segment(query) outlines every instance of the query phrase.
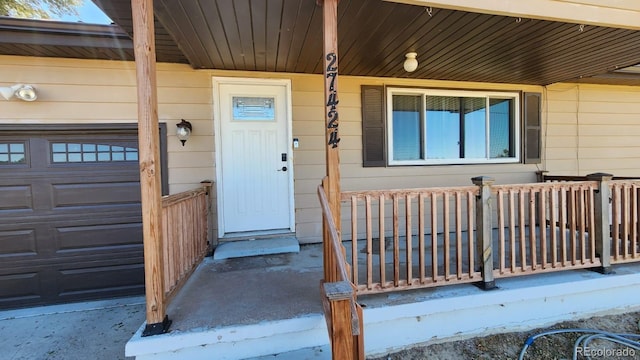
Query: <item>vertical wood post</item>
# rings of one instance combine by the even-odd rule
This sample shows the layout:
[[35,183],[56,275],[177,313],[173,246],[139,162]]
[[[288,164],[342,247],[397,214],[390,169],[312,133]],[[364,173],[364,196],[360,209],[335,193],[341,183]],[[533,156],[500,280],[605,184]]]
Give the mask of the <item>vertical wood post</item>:
[[[611,273],[611,231],[610,224],[612,224],[609,211],[609,206],[611,195],[609,184],[613,177],[613,174],[599,173],[587,174],[587,179],[591,181],[599,181],[598,190],[594,200],[595,214],[595,232],[594,230],[596,252],[601,261],[601,267],[597,270],[605,274]],[[617,224],[612,225],[617,227]]]
[[357,359],[356,355],[357,347],[357,337],[353,336],[353,328],[351,312],[352,312],[353,289],[350,283],[346,281],[337,282],[324,283],[324,295],[330,308],[330,319],[327,319],[327,324],[330,328],[328,329],[331,336],[332,359],[339,360]]
[[145,274],[146,310],[146,327],[142,336],[154,335],[166,332],[170,324],[166,311],[166,305],[164,301],[164,280],[162,244],[163,239],[162,226],[161,179],[160,169],[159,134],[157,107],[156,63],[153,6],[153,0],[131,0],[134,38],[134,49],[136,68],[138,111],[138,128],[140,177],[142,212]]
[[483,280],[479,285],[482,289],[487,290],[495,288],[495,282],[493,274],[493,255],[492,232],[492,212],[491,185],[496,181],[492,178],[484,176],[472,178],[473,183],[480,187],[480,194],[476,201],[476,239],[477,253],[480,258],[480,263]]
[[[325,189],[338,232],[341,233],[340,191],[339,146],[340,141],[339,134],[338,91],[338,57],[337,34],[337,8],[338,0],[318,0],[323,5],[323,22],[324,76],[325,80],[324,87],[325,116],[326,165],[327,185]],[[325,281],[333,282],[339,280],[332,277],[325,265]]]

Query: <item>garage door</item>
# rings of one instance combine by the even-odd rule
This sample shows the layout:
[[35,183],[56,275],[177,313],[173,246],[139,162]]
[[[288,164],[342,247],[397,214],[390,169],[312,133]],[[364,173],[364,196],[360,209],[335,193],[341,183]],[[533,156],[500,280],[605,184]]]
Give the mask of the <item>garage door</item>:
[[66,130],[0,132],[0,308],[9,308],[140,294],[144,292],[144,277],[137,137],[135,131],[84,130]]

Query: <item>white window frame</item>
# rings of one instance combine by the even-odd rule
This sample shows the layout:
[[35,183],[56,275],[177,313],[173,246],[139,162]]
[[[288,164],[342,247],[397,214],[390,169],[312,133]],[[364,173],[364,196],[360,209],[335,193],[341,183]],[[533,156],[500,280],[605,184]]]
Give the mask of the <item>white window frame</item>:
[[[438,165],[461,164],[488,164],[519,163],[521,158],[521,132],[520,128],[521,116],[521,97],[519,92],[505,91],[454,90],[413,88],[402,88],[388,87],[386,94],[386,107],[387,145],[388,165]],[[489,98],[513,99],[514,107],[513,131],[514,135],[514,150],[515,156],[507,158],[492,158],[488,157],[490,136],[489,121],[485,122],[486,129],[487,157],[482,159],[475,158],[449,159],[427,159],[429,158],[414,160],[394,160],[393,148],[393,95],[422,95],[423,106],[426,96],[480,97]],[[421,137],[423,142],[422,146],[426,146],[424,133]],[[424,115],[423,113],[420,120],[424,121]],[[485,111],[489,112],[488,105]]]

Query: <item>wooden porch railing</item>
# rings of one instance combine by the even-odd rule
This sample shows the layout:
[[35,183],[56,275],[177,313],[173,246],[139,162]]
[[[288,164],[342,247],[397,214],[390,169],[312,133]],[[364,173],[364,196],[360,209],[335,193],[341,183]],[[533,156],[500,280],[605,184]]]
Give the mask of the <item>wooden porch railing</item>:
[[[610,250],[610,264],[640,261],[640,222],[638,218],[640,214],[640,177],[622,177],[605,174],[598,175],[607,177],[607,187],[602,195],[608,199],[609,205],[604,207],[602,222],[610,226],[604,226],[604,236],[610,237],[611,241]],[[586,181],[589,176],[556,176],[548,175],[544,172],[538,172],[539,181],[553,182],[572,181]]]
[[497,220],[498,264],[497,269],[494,273],[497,278],[546,271],[556,271],[560,269],[587,268],[601,265],[600,259],[596,255],[596,238],[593,234],[595,223],[594,195],[598,189],[598,181],[575,182],[571,181],[514,185],[498,185],[491,188],[496,201],[495,216]]
[[475,268],[475,249],[474,216],[475,198],[478,194],[478,186],[461,187],[374,191],[353,191],[343,192],[341,198],[350,215],[347,220],[351,232],[350,261],[352,268],[352,281],[356,286],[358,294],[364,294],[456,283],[479,281],[481,277]]
[[611,208],[611,236],[612,240],[611,259],[611,264],[630,262],[635,262],[640,261],[640,222],[638,218],[640,211],[640,180],[614,180],[610,182]]
[[509,185],[493,185],[493,179],[483,177],[473,178],[475,186],[417,189],[341,192],[344,237],[351,240],[346,249],[347,259],[351,267],[350,279],[359,295],[462,283],[477,282],[487,289],[495,286],[493,279],[545,272],[587,268],[594,268],[606,273],[612,264],[640,261],[640,180],[614,180],[607,174],[593,174],[575,181],[573,177],[552,178],[551,182]]
[[167,305],[175,293],[188,278],[195,268],[202,260],[208,251],[208,223],[207,219],[209,208],[209,195],[212,183],[204,183],[201,188],[163,197],[162,201],[163,239],[163,249],[164,265],[162,270],[164,274],[164,300]]
[[326,177],[318,188],[318,195],[322,210],[324,231],[325,273],[326,278],[322,280],[321,285],[322,303],[332,348],[332,358],[336,360],[356,359],[364,360],[363,315],[362,309],[356,301],[355,285],[350,281],[350,267],[345,258],[345,251],[331,211],[325,190]]

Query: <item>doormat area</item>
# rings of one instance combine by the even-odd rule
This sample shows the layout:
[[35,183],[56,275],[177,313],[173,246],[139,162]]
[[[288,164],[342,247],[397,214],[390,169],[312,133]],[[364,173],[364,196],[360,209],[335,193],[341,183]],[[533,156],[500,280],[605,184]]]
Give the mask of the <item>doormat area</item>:
[[213,255],[214,260],[218,260],[253,256],[288,253],[297,253],[301,250],[298,241],[295,237],[276,237],[274,238],[232,241],[221,243],[216,248]]

